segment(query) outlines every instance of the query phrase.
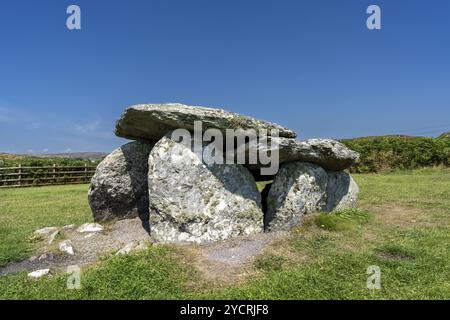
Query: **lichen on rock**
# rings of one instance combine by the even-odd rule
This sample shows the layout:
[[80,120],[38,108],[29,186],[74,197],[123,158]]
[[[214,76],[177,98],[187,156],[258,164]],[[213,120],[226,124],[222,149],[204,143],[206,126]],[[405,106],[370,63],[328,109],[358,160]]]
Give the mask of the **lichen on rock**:
[[319,166],[311,163],[295,162],[290,162],[282,165],[271,186],[267,199],[267,206],[266,219],[267,229],[271,231],[276,230],[287,230],[299,223],[301,218],[304,214],[319,211],[326,205],[328,176],[325,170]]
[[154,147],[149,157],[149,171],[148,175],[151,233],[157,240],[165,242],[207,242],[221,240],[240,235],[248,235],[263,231],[263,215],[260,196],[253,178],[246,168],[237,164],[219,164],[207,165],[187,146],[164,136]]

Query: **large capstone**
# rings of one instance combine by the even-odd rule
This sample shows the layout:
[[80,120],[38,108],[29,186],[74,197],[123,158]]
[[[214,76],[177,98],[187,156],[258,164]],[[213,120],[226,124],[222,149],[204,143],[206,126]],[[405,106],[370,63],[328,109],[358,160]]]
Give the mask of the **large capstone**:
[[[278,154],[280,164],[287,162],[295,161],[308,162],[316,164],[327,170],[331,170],[336,171],[343,170],[355,164],[359,161],[359,154],[351,150],[341,143],[335,140],[329,139],[315,139],[301,140],[279,137],[270,137],[267,142],[261,143],[261,139],[253,143],[247,142],[246,148],[240,148],[247,153],[259,154],[260,153],[267,154],[269,150]],[[257,175],[260,171],[260,167],[267,167],[259,163],[255,164],[247,164],[246,167]],[[259,180],[268,180],[268,178],[263,178]]]
[[334,210],[338,211],[351,208],[355,208],[357,204],[357,198],[359,191],[358,186],[349,173],[342,171],[335,172],[332,171],[328,172],[327,199],[327,204],[325,210],[329,212]]
[[299,223],[304,214],[319,211],[326,205],[328,176],[325,170],[319,166],[314,164],[301,162],[290,162],[282,165],[271,186],[267,198],[267,211],[265,215],[265,223],[269,231],[282,230],[287,230]]
[[261,209],[261,199],[254,180],[249,171],[239,164],[218,164],[206,165],[190,146],[176,142],[167,137],[163,137],[154,147],[149,156],[149,171],[148,175],[151,233],[156,240],[164,242],[208,242],[226,239],[240,235],[248,235],[263,232],[263,213]]
[[258,131],[262,129],[267,130],[267,134],[271,135],[271,130],[275,129],[279,131],[279,136],[295,138],[296,134],[292,131],[276,124],[260,120],[219,109],[171,103],[172,104],[144,104],[132,106],[126,109],[116,124],[115,133],[117,136],[131,139],[145,139],[156,141],[165,136],[167,132],[176,129],[181,129],[194,130],[194,121],[201,121],[203,131],[210,129],[220,129],[223,133],[227,129],[253,129]]
[[102,161],[97,167],[95,175],[92,179],[88,194],[89,202],[95,221],[102,221],[116,219],[129,218],[148,215],[148,187],[147,183],[148,161],[148,157],[153,145],[152,143],[136,141],[126,144],[115,150]]

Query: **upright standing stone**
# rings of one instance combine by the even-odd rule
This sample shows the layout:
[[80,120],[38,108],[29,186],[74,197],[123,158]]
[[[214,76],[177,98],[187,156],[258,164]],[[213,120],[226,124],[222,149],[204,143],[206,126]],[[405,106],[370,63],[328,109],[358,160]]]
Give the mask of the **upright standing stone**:
[[98,166],[95,174],[92,179],[88,194],[89,202],[95,221],[101,221],[134,217],[148,213],[148,187],[147,183],[148,161],[148,156],[154,143],[136,141],[124,145],[114,151],[103,160]]
[[163,242],[207,242],[227,239],[236,236],[258,233],[263,231],[263,213],[261,209],[261,199],[252,175],[243,166],[235,164],[215,164],[208,166],[186,145],[176,142],[164,136],[154,147],[149,157],[149,172],[148,176],[150,211],[150,223],[152,236]]
[[326,205],[328,176],[325,170],[319,166],[311,163],[295,162],[290,162],[282,165],[271,186],[267,199],[267,210],[265,218],[267,228],[272,231],[279,230],[287,230],[299,223],[300,219],[304,214],[319,211]]
[[359,190],[358,186],[349,173],[342,171],[335,172],[329,170],[328,175],[327,196],[328,194],[327,204],[324,210],[329,212],[334,210],[338,210],[337,211],[356,207]]

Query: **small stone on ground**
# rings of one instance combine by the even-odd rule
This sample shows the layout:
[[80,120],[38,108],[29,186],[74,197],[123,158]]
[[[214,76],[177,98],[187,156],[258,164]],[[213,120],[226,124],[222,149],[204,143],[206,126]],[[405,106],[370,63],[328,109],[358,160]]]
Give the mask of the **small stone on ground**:
[[92,232],[96,232],[103,231],[103,226],[97,223],[85,223],[78,228],[77,231],[81,233]]
[[70,255],[74,255],[74,249],[71,241],[69,240],[65,240],[60,243],[59,246],[60,251],[64,252]]
[[28,273],[28,277],[31,278],[37,279],[50,274],[50,269],[42,269],[38,270]]

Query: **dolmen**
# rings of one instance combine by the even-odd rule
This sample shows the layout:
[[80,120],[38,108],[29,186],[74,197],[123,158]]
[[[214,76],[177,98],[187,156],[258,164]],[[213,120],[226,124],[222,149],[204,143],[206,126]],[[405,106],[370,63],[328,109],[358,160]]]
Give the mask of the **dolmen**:
[[[299,223],[303,215],[314,212],[329,212],[355,207],[359,190],[354,180],[345,170],[359,161],[359,155],[338,141],[327,139],[297,140],[295,132],[279,125],[219,109],[177,104],[142,104],[127,108],[116,123],[115,135],[133,140],[113,151],[98,165],[88,192],[89,203],[96,222],[139,217],[146,223],[153,238],[161,242],[209,242],[228,239],[237,236],[281,230],[288,230]],[[260,194],[256,181],[271,181]]]

